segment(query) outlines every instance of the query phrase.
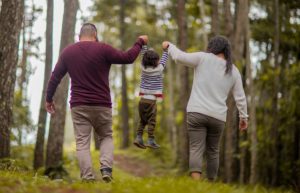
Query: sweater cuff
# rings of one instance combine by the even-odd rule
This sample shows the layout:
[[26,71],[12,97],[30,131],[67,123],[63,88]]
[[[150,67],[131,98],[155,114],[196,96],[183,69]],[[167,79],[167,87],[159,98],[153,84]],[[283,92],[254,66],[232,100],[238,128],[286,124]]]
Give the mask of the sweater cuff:
[[53,101],[53,99],[47,96],[46,99],[47,104],[48,103],[52,103]]

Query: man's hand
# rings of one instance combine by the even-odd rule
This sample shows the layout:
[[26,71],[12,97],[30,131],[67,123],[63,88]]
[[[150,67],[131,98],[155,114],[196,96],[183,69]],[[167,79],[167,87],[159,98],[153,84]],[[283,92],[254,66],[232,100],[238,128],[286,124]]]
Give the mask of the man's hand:
[[138,37],[141,39],[143,39],[144,43],[147,44],[148,42],[148,36],[146,35],[142,35]]
[[240,130],[242,131],[246,131],[248,127],[248,120],[246,119],[240,118],[239,125]]
[[163,50],[167,50],[169,46],[169,42],[168,41],[164,41],[162,44],[162,46]]
[[46,111],[51,114],[54,114],[55,112],[55,106],[53,102],[47,103],[49,102],[46,102],[45,107],[46,107]]

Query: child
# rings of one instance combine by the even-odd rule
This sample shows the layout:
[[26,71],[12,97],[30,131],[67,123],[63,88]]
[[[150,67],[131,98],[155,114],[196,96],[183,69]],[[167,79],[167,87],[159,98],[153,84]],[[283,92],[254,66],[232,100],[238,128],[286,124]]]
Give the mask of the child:
[[[159,56],[156,52],[152,50],[148,50],[147,45],[144,45],[141,52],[142,56],[142,66],[141,64],[142,73],[141,77],[140,94],[141,98],[139,104],[139,108],[140,122],[138,127],[137,134],[134,144],[138,147],[144,149],[147,147],[156,149],[160,147],[155,141],[154,132],[155,127],[156,123],[156,114],[157,110],[156,101],[158,99],[162,99],[163,95],[163,71],[165,67],[166,63],[168,59],[168,45],[163,44],[163,52],[161,60],[159,60]],[[147,124],[148,126],[148,142],[145,146],[142,137],[143,131]]]

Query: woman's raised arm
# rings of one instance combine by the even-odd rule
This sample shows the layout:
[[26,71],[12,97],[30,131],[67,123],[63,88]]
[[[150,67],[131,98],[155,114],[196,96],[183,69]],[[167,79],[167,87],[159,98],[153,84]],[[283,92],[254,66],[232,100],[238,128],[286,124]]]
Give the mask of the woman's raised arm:
[[184,52],[179,49],[174,45],[171,43],[169,43],[169,45],[168,49],[170,57],[177,63],[190,67],[196,67],[201,61],[203,53],[201,52],[188,53]]

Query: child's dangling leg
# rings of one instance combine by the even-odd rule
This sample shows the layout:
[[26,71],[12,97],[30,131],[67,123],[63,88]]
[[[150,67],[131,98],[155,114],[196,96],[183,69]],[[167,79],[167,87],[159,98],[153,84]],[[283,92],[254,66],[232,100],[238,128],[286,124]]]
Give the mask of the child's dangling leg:
[[134,141],[134,145],[135,145],[140,148],[144,149],[147,147],[144,145],[143,138],[143,131],[147,123],[147,120],[145,118],[145,112],[144,110],[142,101],[140,101],[139,104],[139,110],[140,120],[139,125],[137,131],[137,135]]
[[152,104],[150,104],[148,111],[148,143],[146,145],[147,147],[155,149],[160,148],[160,145],[157,144],[155,140],[154,132],[156,124],[156,120],[157,108],[156,101],[153,101]]

